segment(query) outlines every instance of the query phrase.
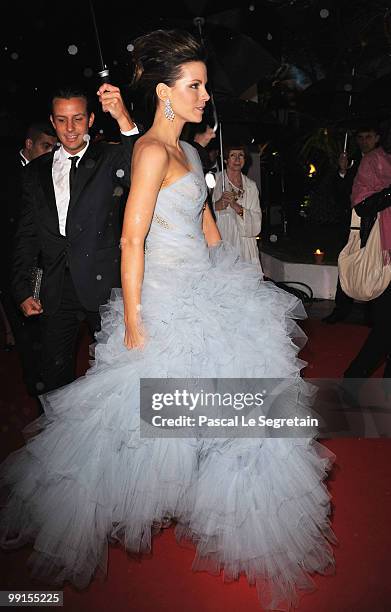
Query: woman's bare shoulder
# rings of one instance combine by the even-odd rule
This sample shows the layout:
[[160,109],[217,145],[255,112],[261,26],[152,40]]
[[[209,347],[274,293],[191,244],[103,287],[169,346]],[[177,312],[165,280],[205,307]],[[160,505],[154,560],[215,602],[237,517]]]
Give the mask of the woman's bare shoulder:
[[149,134],[145,134],[136,141],[134,149],[134,153],[136,156],[145,158],[148,157],[153,163],[158,162],[168,162],[168,153],[165,144]]

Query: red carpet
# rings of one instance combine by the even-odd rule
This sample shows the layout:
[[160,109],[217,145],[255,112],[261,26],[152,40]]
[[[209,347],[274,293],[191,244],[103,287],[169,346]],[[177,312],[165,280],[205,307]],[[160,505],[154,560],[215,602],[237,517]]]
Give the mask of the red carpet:
[[[326,577],[318,576],[314,577],[317,590],[302,597],[298,612],[385,612],[391,609],[391,589],[389,575],[391,556],[390,518],[391,514],[391,441],[387,439],[339,439],[322,442],[336,454],[337,459],[328,482],[333,504],[332,526],[340,544],[335,549],[336,575]],[[191,572],[192,550],[178,546],[171,527],[155,538],[152,555],[140,559],[131,558],[121,549],[110,547],[108,577],[95,580],[84,592],[78,592],[69,586],[64,589],[64,609],[73,612],[107,610],[145,612],[181,611],[196,612],[261,612],[255,589],[249,586],[244,578],[234,583],[224,584],[221,577]],[[307,320],[304,325],[310,340],[300,356],[309,363],[305,371],[307,377],[339,377],[360,346],[367,332],[366,328],[354,325],[336,325],[331,328],[316,320]],[[35,403],[24,393],[16,352],[0,353],[1,397],[1,459],[24,442],[20,430],[35,417]],[[40,590],[46,586],[30,580],[26,564],[30,549],[1,554],[1,590]],[[86,368],[88,336],[83,334],[79,358],[79,374]]]

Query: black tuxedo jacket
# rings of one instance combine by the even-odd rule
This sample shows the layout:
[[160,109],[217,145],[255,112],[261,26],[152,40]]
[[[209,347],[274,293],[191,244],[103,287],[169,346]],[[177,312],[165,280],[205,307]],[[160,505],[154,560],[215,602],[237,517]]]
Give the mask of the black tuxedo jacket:
[[14,239],[20,212],[19,208],[21,200],[21,177],[24,170],[25,163],[19,152],[7,149],[3,151],[3,168],[2,177],[0,183],[0,290],[10,292],[11,288],[11,277],[12,251]]
[[353,157],[353,163],[351,167],[347,169],[346,175],[342,178],[337,170],[335,186],[335,196],[340,207],[347,212],[350,223],[351,204],[350,195],[351,197],[352,188],[355,176],[356,176],[362,157]]
[[131,155],[136,137],[123,135],[121,144],[91,143],[79,163],[67,214],[66,236],[60,235],[58,215],[52,176],[53,152],[44,155],[29,163],[22,173],[22,196],[20,217],[14,243],[12,283],[15,300],[19,304],[32,295],[29,270],[35,264],[44,268],[40,296],[45,315],[56,311],[60,303],[65,267],[69,267],[73,282],[80,301],[87,310],[95,311],[109,298],[111,287],[120,287],[120,260],[121,204],[130,184],[130,173]]

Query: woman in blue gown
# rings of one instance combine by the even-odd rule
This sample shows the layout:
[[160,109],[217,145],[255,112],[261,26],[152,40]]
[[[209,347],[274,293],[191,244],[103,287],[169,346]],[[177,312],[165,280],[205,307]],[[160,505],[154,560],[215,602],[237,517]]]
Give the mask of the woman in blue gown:
[[269,609],[288,609],[297,602],[297,589],[313,589],[310,573],[331,571],[334,563],[330,543],[335,540],[329,524],[330,498],[324,480],[335,456],[313,438],[143,438],[140,434],[140,378],[285,378],[294,381],[303,393],[284,400],[287,413],[307,411],[312,397],[299,373],[305,363],[296,356],[306,337],[294,320],[306,317],[301,301],[268,282],[260,281],[257,267],[241,261],[234,249],[223,244],[208,207],[203,206],[207,195],[201,164],[195,148],[179,139],[185,122],[200,122],[208,98],[206,69],[202,47],[186,32],[159,30],[141,37],[134,42],[135,82],[155,104],[154,125],[138,140],[133,154],[131,188],[125,212],[122,240],[122,289],[113,289],[110,301],[101,309],[102,329],[97,338],[94,362],[84,377],[42,397],[46,412],[29,428],[36,433],[3,463],[0,473],[8,495],[1,513],[1,545],[7,549],[32,541],[34,548],[30,561],[33,574],[57,585],[69,580],[80,589],[88,584],[98,567],[105,570],[108,542],[119,541],[130,551],[150,551],[152,532],[168,518],[176,519],[178,536],[192,539],[196,552],[193,569],[223,570],[225,579],[235,579],[243,572],[258,589],[261,603]]

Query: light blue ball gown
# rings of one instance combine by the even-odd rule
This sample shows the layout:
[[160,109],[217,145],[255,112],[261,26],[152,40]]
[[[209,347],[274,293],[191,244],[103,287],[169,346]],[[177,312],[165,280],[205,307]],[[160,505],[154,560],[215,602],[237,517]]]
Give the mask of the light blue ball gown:
[[191,538],[196,548],[193,569],[223,570],[225,580],[234,579],[244,572],[250,583],[256,583],[262,605],[271,609],[288,609],[297,602],[297,589],[313,589],[313,582],[308,573],[332,571],[333,555],[330,543],[335,541],[329,522],[330,496],[323,482],[335,456],[313,438],[165,439],[140,438],[139,378],[242,377],[246,378],[287,377],[299,379],[304,362],[296,356],[306,337],[294,320],[306,317],[301,301],[259,277],[259,268],[240,261],[234,250],[221,244],[208,250],[202,231],[202,210],[207,191],[198,154],[190,144],[180,142],[193,170],[160,191],[146,244],[145,271],[142,293],[142,316],[148,339],[143,350],[127,350],[124,345],[123,301],[120,289],[114,289],[108,303],[101,308],[103,330],[98,334],[94,362],[84,377],[43,397],[46,413],[29,427],[27,445],[9,456],[1,467],[1,479],[8,493],[1,515],[0,534],[2,547],[10,549],[32,541],[34,549],[30,562],[33,575],[60,585],[66,580],[83,589],[98,569],[106,570],[108,542],[119,541],[130,551],[150,551],[152,526],[168,517],[176,517],[178,538]]

